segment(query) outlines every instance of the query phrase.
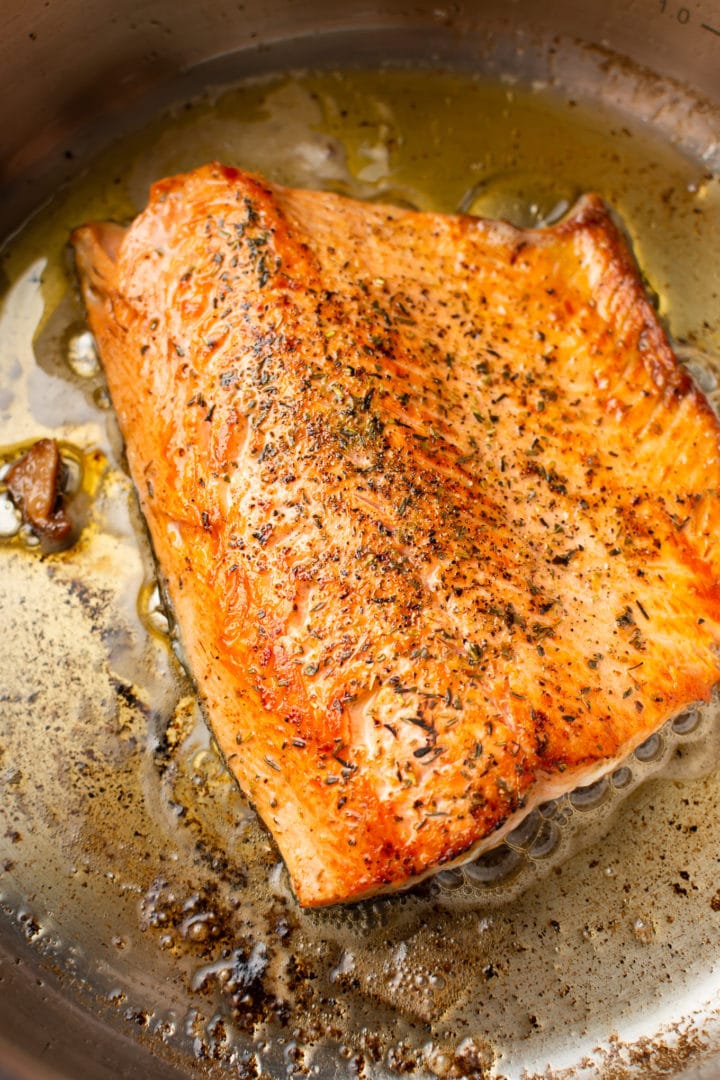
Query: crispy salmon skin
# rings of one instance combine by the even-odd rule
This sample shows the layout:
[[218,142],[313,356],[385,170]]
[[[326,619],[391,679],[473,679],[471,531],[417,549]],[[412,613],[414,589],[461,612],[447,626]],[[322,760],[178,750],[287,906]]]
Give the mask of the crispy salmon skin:
[[323,905],[399,888],[494,845],[529,807],[598,776],[690,702],[708,698],[717,679],[720,632],[720,465],[718,421],[675,357],[643,290],[635,264],[600,198],[586,195],[561,225],[524,231],[499,222],[365,204],[327,193],[285,189],[233,168],[211,165],[153,185],[149,206],[127,230],[111,224],[86,224],[73,237],[82,290],[160,569],[199,694],[226,762],[277,841],[302,905]]

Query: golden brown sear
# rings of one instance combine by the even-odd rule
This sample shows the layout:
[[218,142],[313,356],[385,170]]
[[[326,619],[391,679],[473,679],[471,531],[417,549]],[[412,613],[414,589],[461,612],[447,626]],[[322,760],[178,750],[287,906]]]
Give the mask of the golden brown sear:
[[138,492],[187,656],[217,742],[281,849],[300,903],[318,906],[402,887],[495,844],[529,807],[597,777],[688,703],[707,698],[718,677],[716,651],[720,641],[720,463],[718,422],[669,347],[624,243],[599,197],[585,196],[565,222],[547,230],[518,230],[504,223],[363,204],[333,194],[285,189],[234,169],[213,165],[154,185],[149,205],[128,230],[106,224],[86,225],[73,235],[82,286]]

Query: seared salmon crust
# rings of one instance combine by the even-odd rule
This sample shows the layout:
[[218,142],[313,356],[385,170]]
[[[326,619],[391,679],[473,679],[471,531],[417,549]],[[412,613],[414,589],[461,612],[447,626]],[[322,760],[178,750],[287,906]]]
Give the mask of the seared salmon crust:
[[301,904],[322,905],[403,887],[496,844],[531,806],[597,777],[689,703],[708,698],[717,679],[720,632],[720,465],[718,421],[671,350],[623,240],[598,196],[584,196],[566,220],[550,229],[520,230],[503,223],[366,204],[328,193],[286,189],[235,169],[211,165],[153,185],[149,206],[127,230],[111,224],[86,224],[73,237],[83,293],[163,581],[210,725],[229,767],[277,841]]

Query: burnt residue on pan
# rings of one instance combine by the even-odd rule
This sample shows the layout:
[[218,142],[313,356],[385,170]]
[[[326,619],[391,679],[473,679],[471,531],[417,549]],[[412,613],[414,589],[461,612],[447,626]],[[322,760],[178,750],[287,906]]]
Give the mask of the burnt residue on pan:
[[0,607],[3,635],[0,687],[0,903],[4,941],[20,934],[89,1006],[183,1064],[189,1075],[260,1077],[508,1076],[557,1076],[652,1076],[679,1069],[720,1043],[715,970],[720,908],[715,858],[720,781],[714,770],[720,744],[716,707],[688,710],[604,781],[537,811],[495,853],[461,871],[442,874],[409,894],[328,911],[302,912],[294,901],[274,846],[228,775],[201,719],[154,577],[154,569],[103,382],[63,250],[70,228],[89,217],[131,217],[154,178],[217,157],[260,170],[284,183],[316,185],[407,205],[509,216],[519,224],[540,224],[560,217],[579,190],[599,189],[618,210],[688,366],[712,398],[717,390],[720,318],[713,291],[720,276],[720,182],[702,158],[685,156],[626,117],[594,112],[550,86],[532,90],[445,74],[346,72],[267,78],[191,104],[109,152],[6,248],[2,257],[9,284],[0,314],[4,377],[0,391],[5,468],[41,439],[56,439],[85,502],[77,542],[67,551],[45,550],[33,540],[0,482]]

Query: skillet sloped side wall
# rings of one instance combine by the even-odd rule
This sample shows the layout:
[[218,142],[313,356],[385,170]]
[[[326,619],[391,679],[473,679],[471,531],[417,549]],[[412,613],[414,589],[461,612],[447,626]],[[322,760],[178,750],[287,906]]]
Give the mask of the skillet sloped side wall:
[[657,74],[677,80],[714,101],[720,101],[720,2],[707,0],[685,6],[673,0],[641,0],[637,3],[560,0],[539,5],[531,0],[482,0],[427,4],[382,3],[333,5],[325,0],[272,0],[268,3],[214,3],[124,0],[109,7],[104,1],[35,0],[25,6],[10,0],[3,7],[0,43],[0,186],[8,195],[0,212],[0,232],[5,233],[16,223],[11,215],[28,211],[65,176],[72,174],[87,145],[87,133],[100,118],[109,138],[155,92],[176,81],[179,74],[245,49],[244,72],[264,69],[263,49],[305,38],[310,63],[335,58],[349,30],[361,33],[343,59],[359,62],[397,57],[434,59],[493,69],[519,70],[529,77],[543,77],[548,62],[544,49],[536,56],[537,40],[575,39],[623,56]]

